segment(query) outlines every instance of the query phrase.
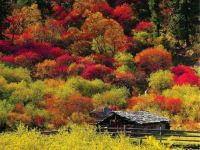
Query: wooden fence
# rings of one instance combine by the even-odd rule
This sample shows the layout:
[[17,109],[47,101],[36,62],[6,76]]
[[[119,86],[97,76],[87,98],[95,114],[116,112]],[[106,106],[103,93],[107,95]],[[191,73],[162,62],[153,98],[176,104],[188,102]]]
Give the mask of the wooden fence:
[[139,143],[137,144],[141,144],[143,140],[147,138],[147,136],[153,136],[162,143],[165,143],[170,137],[170,141],[175,144],[172,145],[176,146],[180,146],[184,144],[182,143],[186,143],[185,147],[188,148],[192,148],[200,150],[200,131],[196,131],[180,130],[176,130],[158,129],[137,128],[129,128],[123,127],[119,128],[111,127],[97,127],[97,131],[98,133],[102,133],[107,132],[113,136],[116,136],[120,134],[124,134],[129,137],[139,139]]
[[[131,137],[135,137],[152,136],[174,136],[191,137],[198,137],[200,138],[200,131],[196,131],[178,130],[173,130],[161,129],[156,129],[138,128],[127,128],[123,127],[119,128],[111,127],[97,127],[97,132],[101,133],[106,132],[110,133],[112,135],[117,135],[121,133]],[[191,135],[191,134],[195,134],[196,135]],[[199,140],[200,143],[200,139]]]
[[[179,130],[175,130],[157,129],[136,128],[120,127],[122,128],[108,127],[97,127],[96,130],[98,134],[104,133],[106,132],[113,136],[113,137],[123,134],[132,138],[140,140],[138,144],[141,144],[147,137],[148,136],[153,136],[162,143],[166,143],[164,142],[170,138],[168,137],[174,137],[169,140],[172,141],[174,143],[178,143],[182,142],[183,143],[187,143],[189,146],[189,148],[193,147],[191,145],[195,143],[195,149],[200,149],[200,131],[193,131]],[[57,132],[59,131],[55,130],[53,131],[42,131],[41,133],[46,135],[59,133]],[[65,131],[67,132],[71,132],[71,130],[73,129],[69,128]],[[179,146],[178,144],[175,145]]]

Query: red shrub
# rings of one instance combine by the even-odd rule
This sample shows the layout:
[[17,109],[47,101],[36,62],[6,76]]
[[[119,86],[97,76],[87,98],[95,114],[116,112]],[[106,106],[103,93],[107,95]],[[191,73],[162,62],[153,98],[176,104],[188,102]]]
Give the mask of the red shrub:
[[27,52],[25,52],[15,57],[15,60],[16,64],[26,67],[28,65],[32,65],[42,59],[40,57],[37,53],[30,51]]
[[53,46],[51,45],[53,44],[47,43],[38,43],[40,42],[36,43],[37,42],[33,43],[29,43],[25,44],[18,48],[17,53],[18,54],[25,53],[23,52],[31,51],[37,53],[39,55],[40,55],[41,58],[46,58],[53,57],[53,58],[55,57],[51,55],[51,50]]
[[59,20],[63,20],[67,15],[65,11],[64,12],[64,7],[62,6],[56,6],[52,8],[54,9],[53,10],[54,14],[53,14],[56,19]]
[[32,35],[31,33],[24,32],[22,35],[22,36],[24,40],[28,40],[34,37]]
[[74,9],[64,18],[65,25],[66,24],[67,24],[79,21],[81,18],[81,16],[78,10]]
[[96,78],[104,80],[102,79],[105,79],[106,76],[112,73],[112,69],[103,65],[91,65],[93,66],[88,66],[84,71],[82,75],[84,78],[89,79],[91,80]]
[[192,68],[188,66],[180,65],[177,66],[172,68],[171,72],[172,71],[173,74],[174,72],[175,76],[180,76],[184,74],[185,73],[195,73],[195,70]]
[[37,115],[34,117],[34,124],[39,127],[43,127],[45,122],[45,121],[44,117]]
[[67,53],[57,58],[56,61],[59,66],[63,66],[68,65],[76,61],[76,58],[72,56],[71,56]]
[[168,98],[166,101],[166,102],[165,106],[167,110],[174,114],[178,113],[179,112],[180,112],[182,104],[182,100],[178,98]]
[[63,51],[65,50],[58,47],[52,47],[50,53],[50,55],[54,57],[55,58],[65,54],[67,52]]
[[113,66],[114,60],[112,57],[110,57],[103,55],[95,54],[97,55],[93,55],[92,57],[94,60],[96,64],[101,64],[106,66],[111,67]]
[[15,56],[11,55],[7,55],[9,56],[2,56],[0,59],[2,62],[14,64],[15,62]]
[[121,23],[123,23],[127,21],[131,20],[131,19],[133,15],[133,11],[130,5],[125,3],[123,5],[119,6],[118,6],[114,9],[113,14],[114,18],[115,18]]
[[9,53],[14,51],[15,49],[14,45],[10,42],[4,40],[0,40],[0,51],[2,52]]
[[163,96],[156,96],[155,98],[155,102],[159,105],[161,109],[165,109],[165,102],[166,98]]
[[179,112],[180,112],[182,104],[182,100],[178,98],[171,98],[163,96],[156,96],[155,99],[155,101],[160,107],[162,109],[168,110],[170,113],[175,114]]
[[55,13],[59,13],[63,11],[64,11],[64,7],[62,6],[56,5],[58,6],[55,6],[54,5],[53,10]]
[[110,5],[106,2],[104,3],[103,3],[102,7],[102,11],[101,11],[104,15],[108,16],[112,14],[113,10],[112,6],[111,8]]
[[[134,48],[135,44],[133,38],[134,37],[129,37],[131,36],[127,37],[127,42],[124,47],[124,49],[128,52],[132,52]],[[122,49],[122,51],[123,51],[123,50]]]
[[66,17],[67,17],[68,14],[66,12],[62,12],[59,14],[59,18],[57,19],[62,20]]
[[62,55],[66,53],[67,52],[63,51],[65,50],[58,47],[54,47],[51,43],[43,43],[36,42],[32,43],[27,43],[20,46],[17,46],[15,49],[15,54],[18,55],[23,55],[23,57],[25,57],[29,55],[30,56],[36,56],[36,55],[42,59],[51,58],[55,58]]
[[199,82],[200,84],[200,80],[198,76],[193,73],[186,73],[182,74],[182,75],[178,77],[174,77],[175,83],[179,85],[187,84],[196,85],[200,85]]
[[[65,16],[66,18],[68,14],[64,11],[64,8],[63,10],[59,10],[54,13],[55,18],[58,20],[64,20],[65,18]],[[64,7],[60,6],[61,9]]]
[[191,67],[182,65],[179,65],[177,66],[171,69],[173,70],[171,70],[174,74],[174,79],[175,83],[179,85],[188,84],[195,85],[199,85],[200,81],[199,77],[195,74],[195,70]]
[[143,21],[139,22],[136,26],[134,30],[135,32],[146,31],[150,31],[153,27],[153,23],[148,21]]
[[32,33],[31,33],[30,29],[27,29],[27,31],[25,31],[20,35],[19,36],[18,40],[17,38],[15,42],[17,44],[27,43],[32,41],[33,37]]

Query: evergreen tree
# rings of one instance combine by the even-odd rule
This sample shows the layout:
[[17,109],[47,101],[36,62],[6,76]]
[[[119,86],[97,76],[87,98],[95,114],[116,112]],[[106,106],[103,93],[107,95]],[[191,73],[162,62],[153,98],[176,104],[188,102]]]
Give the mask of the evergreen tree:
[[159,5],[160,0],[149,0],[149,9],[151,13],[151,21],[154,22],[154,23],[156,27],[154,36],[155,35],[156,37],[160,35],[161,21],[160,19],[161,17]]
[[196,30],[198,26],[199,5],[199,1],[197,0],[172,0],[171,3],[171,4],[173,11],[170,21],[170,29],[171,33],[175,36],[177,40],[184,40],[182,41],[186,42],[187,46],[191,46],[191,42],[190,38],[191,36],[196,34]]
[[9,15],[11,6],[11,1],[9,0],[0,0],[0,39],[4,38],[3,37],[3,33],[2,35],[3,29],[3,22],[5,18]]

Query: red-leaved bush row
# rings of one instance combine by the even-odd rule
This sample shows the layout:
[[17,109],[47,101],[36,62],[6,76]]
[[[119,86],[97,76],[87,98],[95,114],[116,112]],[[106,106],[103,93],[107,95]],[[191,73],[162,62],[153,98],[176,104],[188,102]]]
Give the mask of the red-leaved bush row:
[[[93,13],[98,12],[100,12],[106,16],[109,16],[115,19],[120,23],[123,25],[126,22],[131,20],[133,15],[133,11],[130,5],[126,3],[122,3],[124,4],[118,6],[115,8],[110,7],[108,3],[106,2],[97,2],[96,4],[92,4],[92,2],[90,5],[82,6],[82,8],[76,8],[72,9],[72,11],[68,13],[65,10],[63,6],[56,6],[53,8],[54,16],[58,23],[63,25],[67,25],[67,24],[79,21],[82,18],[81,13],[85,13],[81,11],[87,8],[87,9]],[[84,8],[85,6],[86,8]]]
[[170,113],[175,114],[179,112],[180,112],[182,104],[182,100],[178,98],[172,98],[161,96],[157,96],[155,97],[155,101],[160,107],[160,108],[164,110],[168,110]]
[[33,53],[37,54],[40,59],[49,58],[55,58],[64,54],[65,54],[65,51],[62,49],[58,47],[54,47],[52,44],[48,43],[29,43],[22,45],[15,45],[11,43],[4,40],[0,40],[0,51],[6,54],[11,54],[11,53],[16,56],[21,55],[27,52],[33,52],[28,54],[31,56]]
[[83,74],[82,74],[84,78],[91,80],[96,78],[104,80],[102,79],[104,79],[110,74],[111,74],[113,70],[110,68],[103,65],[102,65],[98,64],[100,65],[95,65],[89,66],[84,70]]
[[[180,112],[182,107],[182,100],[178,98],[174,98],[162,96],[159,96],[159,95],[154,97],[154,101],[153,101],[150,103],[154,103],[154,105],[158,105],[161,110],[166,110],[170,112],[172,114],[176,114]],[[136,106],[141,104],[145,105],[145,104],[149,105],[148,104],[147,100],[143,97],[132,97],[128,102],[128,107],[129,109],[133,109]]]
[[134,30],[136,32],[144,31],[148,31],[152,30],[153,26],[153,23],[148,21],[142,21],[140,22],[139,22],[136,26]]
[[174,79],[175,83],[179,85],[188,84],[195,85],[199,86],[200,84],[200,78],[195,74],[195,70],[189,66],[179,65],[177,66],[172,68],[171,70],[174,75]]

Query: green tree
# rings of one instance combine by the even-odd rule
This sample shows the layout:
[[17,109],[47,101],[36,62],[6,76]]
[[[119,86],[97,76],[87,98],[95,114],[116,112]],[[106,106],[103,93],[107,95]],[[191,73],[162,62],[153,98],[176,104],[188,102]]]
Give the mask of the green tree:
[[189,46],[191,45],[191,41],[190,36],[195,35],[196,33],[197,26],[198,22],[199,8],[199,1],[197,0],[173,0],[171,1],[171,5],[173,12],[170,21],[170,27],[171,33],[175,36],[177,40],[184,40],[182,41],[186,42],[187,46]]
[[156,27],[154,35],[154,36],[158,37],[156,36],[160,36],[161,22],[161,15],[160,13],[161,11],[159,7],[160,0],[149,0],[149,9],[151,13],[151,21],[154,22],[154,23]]
[[95,105],[100,106],[105,105],[110,106],[108,105],[113,106],[117,106],[123,108],[127,105],[127,100],[130,94],[127,88],[124,87],[120,88],[114,88],[116,87],[112,88],[111,90],[103,92],[104,93],[99,93],[93,96],[94,101]]
[[4,38],[3,37],[3,33],[2,35],[3,29],[3,28],[2,24],[4,20],[9,14],[11,9],[10,10],[11,6],[11,1],[9,0],[0,0],[0,39]]
[[173,74],[168,70],[160,70],[156,72],[151,74],[149,80],[149,87],[153,90],[157,92],[160,92],[165,89],[170,88],[173,84]]
[[20,6],[29,5],[33,3],[33,0],[17,0],[16,2],[17,6]]

